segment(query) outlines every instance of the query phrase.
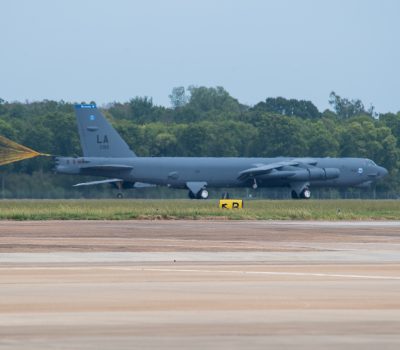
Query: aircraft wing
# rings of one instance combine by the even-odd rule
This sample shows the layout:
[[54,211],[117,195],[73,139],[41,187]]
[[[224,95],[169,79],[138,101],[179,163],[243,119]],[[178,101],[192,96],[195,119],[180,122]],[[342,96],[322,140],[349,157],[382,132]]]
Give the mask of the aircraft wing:
[[284,167],[287,166],[296,166],[300,164],[298,161],[281,161],[283,162],[278,162],[265,165],[261,165],[253,168],[250,168],[240,172],[238,178],[240,180],[244,180],[248,178],[252,178],[257,176],[264,175],[269,173],[273,170],[279,170]]
[[278,162],[264,165],[260,165],[255,167],[244,170],[239,173],[238,180],[242,181],[250,178],[254,178],[258,176],[270,174],[274,174],[274,176],[278,176],[282,178],[288,178],[295,175],[296,171],[282,171],[281,168],[288,166],[297,166],[304,165],[308,166],[316,164],[315,160],[309,158],[306,162],[299,160],[294,159],[294,160]]
[[[102,184],[123,182],[124,180],[116,178],[112,179],[108,179],[104,180],[92,181],[88,182],[80,183],[73,185],[73,187],[88,186]],[[156,185],[152,184],[144,183],[140,182],[136,182],[133,184],[133,188],[143,188],[156,187]]]
[[115,178],[113,179],[109,179],[96,181],[92,181],[88,182],[80,183],[73,185],[73,187],[86,186],[102,184],[111,183],[124,182],[122,181],[124,180]]

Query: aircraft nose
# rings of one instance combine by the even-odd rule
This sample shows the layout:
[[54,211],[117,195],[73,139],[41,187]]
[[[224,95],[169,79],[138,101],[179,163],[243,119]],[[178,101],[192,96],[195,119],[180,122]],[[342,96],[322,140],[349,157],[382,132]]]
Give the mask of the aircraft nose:
[[383,167],[379,167],[378,169],[379,177],[384,177],[388,175],[388,171],[387,169]]

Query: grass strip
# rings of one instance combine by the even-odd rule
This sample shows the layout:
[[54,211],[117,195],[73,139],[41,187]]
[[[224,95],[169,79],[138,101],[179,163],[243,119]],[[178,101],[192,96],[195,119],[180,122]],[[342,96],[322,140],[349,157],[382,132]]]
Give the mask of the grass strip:
[[253,200],[245,201],[245,209],[218,209],[218,200],[196,201],[192,200],[1,200],[0,205],[0,220],[127,220],[131,219],[158,220],[201,219],[218,220],[330,220],[334,221],[341,220],[400,220],[400,201],[390,200],[311,200],[307,201],[295,200]]

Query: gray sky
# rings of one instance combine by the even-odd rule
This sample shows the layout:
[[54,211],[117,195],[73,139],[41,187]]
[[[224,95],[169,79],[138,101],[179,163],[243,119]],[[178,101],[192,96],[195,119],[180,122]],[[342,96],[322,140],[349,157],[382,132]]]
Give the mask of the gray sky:
[[169,105],[169,95],[173,86],[222,86],[243,103],[254,104],[266,98],[279,96],[311,100],[322,110],[328,107],[329,92],[333,90],[343,97],[360,98],[367,107],[371,102],[379,112],[400,111],[400,1],[394,0],[241,0],[148,0],[144,1],[124,0],[2,0],[0,11],[0,97],[9,101],[53,99],[77,102],[94,100],[99,104],[115,101],[125,101],[136,96],[151,96],[156,104]]

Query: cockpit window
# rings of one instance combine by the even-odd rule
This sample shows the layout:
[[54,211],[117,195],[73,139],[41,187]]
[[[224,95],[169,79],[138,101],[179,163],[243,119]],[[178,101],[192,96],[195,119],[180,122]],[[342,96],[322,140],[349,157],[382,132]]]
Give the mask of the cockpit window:
[[368,159],[366,163],[367,163],[368,166],[376,166],[376,165],[373,161]]

